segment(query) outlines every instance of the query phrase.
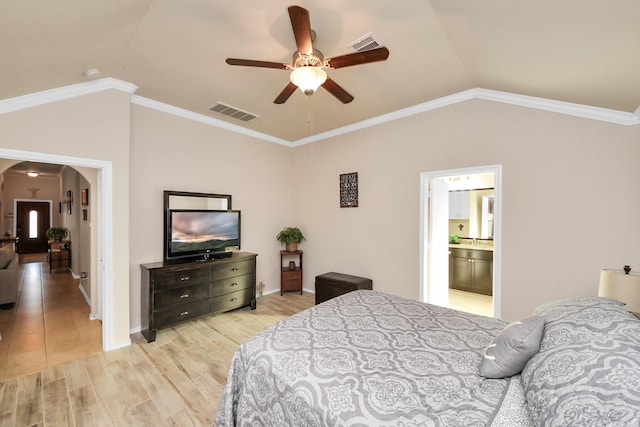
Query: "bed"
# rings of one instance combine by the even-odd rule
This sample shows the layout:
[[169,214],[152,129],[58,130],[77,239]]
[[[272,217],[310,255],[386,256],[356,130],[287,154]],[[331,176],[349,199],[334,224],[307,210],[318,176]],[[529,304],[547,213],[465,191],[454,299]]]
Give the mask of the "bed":
[[624,310],[620,303],[602,298],[578,298],[541,306],[534,315],[520,322],[508,323],[498,319],[474,315],[369,290],[361,290],[342,295],[283,320],[243,343],[234,356],[215,421],[216,426],[472,426],[589,425],[585,420],[598,419],[592,425],[638,425],[640,421],[640,322]]

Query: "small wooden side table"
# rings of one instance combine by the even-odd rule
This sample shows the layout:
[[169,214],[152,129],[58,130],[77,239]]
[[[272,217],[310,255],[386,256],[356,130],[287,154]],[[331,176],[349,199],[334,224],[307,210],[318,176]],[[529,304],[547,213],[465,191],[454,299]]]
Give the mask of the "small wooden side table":
[[64,268],[66,272],[67,271],[71,271],[71,243],[68,239],[60,242],[49,241],[48,257],[50,273],[52,273],[54,269]]
[[294,252],[286,251],[280,251],[281,259],[280,258],[281,274],[281,296],[284,292],[291,291],[299,291],[302,296],[303,292],[302,288],[303,266],[303,251],[299,250]]

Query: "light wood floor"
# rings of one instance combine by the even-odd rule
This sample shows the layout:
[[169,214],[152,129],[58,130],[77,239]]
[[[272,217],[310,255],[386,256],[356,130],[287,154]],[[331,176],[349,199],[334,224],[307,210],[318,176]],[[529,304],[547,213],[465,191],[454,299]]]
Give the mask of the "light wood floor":
[[[62,304],[78,291],[77,282],[67,274],[49,274],[47,264],[25,264],[25,277],[21,302],[12,310],[0,312],[0,329],[2,336],[0,343],[0,373],[4,379],[0,384],[0,426],[55,426],[59,425],[82,426],[199,426],[212,425],[233,354],[242,342],[272,324],[314,304],[314,295],[289,293],[282,296],[276,293],[259,299],[256,310],[243,309],[204,318],[159,331],[156,342],[148,344],[140,334],[134,334],[132,346],[103,353],[99,347],[85,350],[91,354],[83,354],[77,350],[71,351],[73,340],[61,340],[60,355],[53,358],[55,346],[47,347],[47,343],[56,339],[44,339],[44,356],[29,356],[42,353],[42,335],[35,323],[43,324],[48,337],[47,324],[70,327],[76,320],[88,322],[88,309],[70,308],[87,306],[83,300],[65,308]],[[13,338],[15,333],[31,324],[27,338]],[[43,320],[33,322],[27,314],[37,317],[40,312]],[[14,319],[11,327],[6,324],[11,312]],[[61,312],[55,316],[47,317],[49,312]],[[38,310],[38,302],[45,307]],[[72,335],[68,330],[61,335]]]
[[273,294],[259,299],[256,310],[243,309],[228,313],[211,316],[159,331],[155,343],[147,343],[139,332],[133,336],[133,345],[109,352],[102,352],[70,362],[56,365],[30,374],[0,382],[0,425],[25,426],[55,426],[59,425],[84,426],[199,426],[212,425],[233,354],[242,342],[272,324],[314,304],[314,296],[310,294],[301,295],[292,293],[283,295]]

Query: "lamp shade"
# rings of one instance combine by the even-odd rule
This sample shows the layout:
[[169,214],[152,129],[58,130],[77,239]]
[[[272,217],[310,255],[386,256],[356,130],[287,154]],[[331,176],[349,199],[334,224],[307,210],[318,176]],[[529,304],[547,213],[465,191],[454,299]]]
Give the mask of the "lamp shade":
[[622,302],[626,304],[625,308],[630,311],[636,313],[640,312],[640,274],[632,272],[625,274],[624,270],[606,269],[601,269],[598,296],[610,298]]
[[309,96],[316,92],[318,87],[326,81],[327,77],[326,72],[321,68],[314,66],[304,66],[302,67],[296,68],[291,72],[290,77],[291,82],[298,86],[302,92]]

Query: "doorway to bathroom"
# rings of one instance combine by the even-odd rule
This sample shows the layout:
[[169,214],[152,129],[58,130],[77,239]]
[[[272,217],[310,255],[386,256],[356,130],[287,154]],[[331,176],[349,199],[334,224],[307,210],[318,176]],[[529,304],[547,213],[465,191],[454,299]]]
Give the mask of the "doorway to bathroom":
[[[500,317],[501,287],[501,212],[502,200],[501,165],[488,166],[427,172],[421,173],[420,252],[420,300],[438,305],[491,316]],[[468,290],[460,286],[460,278],[468,276],[471,282]],[[481,284],[483,288],[473,289]]]

